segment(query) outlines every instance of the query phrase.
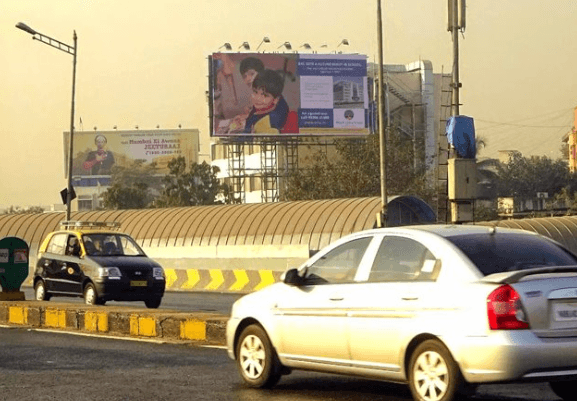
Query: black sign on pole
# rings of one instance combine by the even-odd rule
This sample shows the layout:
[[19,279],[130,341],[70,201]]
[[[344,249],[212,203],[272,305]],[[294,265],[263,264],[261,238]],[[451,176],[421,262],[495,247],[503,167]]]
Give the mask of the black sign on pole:
[[[66,204],[67,202],[67,195],[68,191],[67,188],[66,188],[61,191],[60,192],[63,204]],[[71,201],[76,198],[76,194],[74,188],[75,187],[71,187]]]

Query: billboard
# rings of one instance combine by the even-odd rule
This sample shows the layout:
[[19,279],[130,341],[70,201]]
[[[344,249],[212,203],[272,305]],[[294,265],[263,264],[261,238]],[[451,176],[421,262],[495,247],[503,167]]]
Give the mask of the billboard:
[[[116,165],[129,168],[135,160],[142,160],[148,163],[155,162],[158,168],[158,174],[168,174],[168,164],[173,158],[181,156],[185,157],[187,163],[196,162],[199,151],[199,131],[187,129],[169,130],[160,130],[105,131],[95,131],[91,132],[79,131],[74,131],[72,176],[76,186],[85,186],[108,185],[110,181],[111,169]],[[69,132],[64,132],[65,177],[67,177],[69,141]]]
[[210,83],[212,122],[211,136],[267,136],[280,134],[291,135],[365,135],[369,133],[369,89],[367,77],[367,58],[362,55],[329,54],[249,53],[213,53],[210,59]]

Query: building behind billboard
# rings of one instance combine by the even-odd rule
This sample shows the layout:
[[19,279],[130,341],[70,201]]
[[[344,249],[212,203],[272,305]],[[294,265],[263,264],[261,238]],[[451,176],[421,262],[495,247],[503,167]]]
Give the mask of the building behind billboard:
[[[137,160],[156,164],[158,175],[166,175],[169,171],[168,164],[172,159],[181,156],[185,158],[187,165],[194,162],[198,162],[199,146],[199,131],[195,129],[186,129],[166,130],[154,129],[156,130],[102,131],[74,131],[72,181],[78,196],[78,210],[89,210],[98,208],[101,204],[100,197],[110,184],[111,180],[111,171],[114,166],[129,167]],[[64,132],[64,166],[68,166],[69,132]],[[68,171],[65,167],[65,178]]]

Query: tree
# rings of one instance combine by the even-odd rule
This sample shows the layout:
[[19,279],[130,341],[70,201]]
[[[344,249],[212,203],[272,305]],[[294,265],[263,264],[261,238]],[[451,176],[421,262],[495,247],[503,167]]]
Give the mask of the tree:
[[220,171],[218,167],[212,166],[205,162],[201,164],[195,163],[191,163],[189,171],[187,171],[185,157],[179,157],[171,160],[168,164],[169,173],[163,180],[164,187],[160,196],[155,202],[155,207],[172,207],[187,206],[210,205],[227,203],[231,203],[230,193],[227,185],[220,183],[217,177],[218,172]]
[[10,206],[9,209],[5,210],[2,214],[30,214],[43,213],[44,211],[43,207],[37,206],[33,206],[26,208],[25,208]]
[[113,166],[111,173],[111,186],[102,194],[103,204],[106,209],[138,209],[150,207],[161,188],[161,178],[157,173],[157,168],[155,163],[148,164],[143,160],[135,160],[129,167]]
[[497,167],[497,195],[530,198],[535,197],[537,192],[546,192],[551,196],[558,193],[565,187],[571,184],[571,178],[566,161],[561,159],[553,160],[545,156],[538,156],[524,157],[520,154],[516,154],[511,157],[508,163],[500,163]]
[[[300,169],[291,173],[288,178],[286,191],[283,197],[287,200],[304,200],[380,196],[380,160],[379,139],[377,135],[370,135],[365,138],[335,140],[335,156],[322,151],[315,152],[308,160],[310,167],[306,169]],[[388,168],[387,193],[392,194],[417,194],[427,201],[431,201],[433,197],[433,190],[426,185],[424,171],[415,171],[412,141],[403,139],[402,135],[395,132],[387,142],[387,162]]]

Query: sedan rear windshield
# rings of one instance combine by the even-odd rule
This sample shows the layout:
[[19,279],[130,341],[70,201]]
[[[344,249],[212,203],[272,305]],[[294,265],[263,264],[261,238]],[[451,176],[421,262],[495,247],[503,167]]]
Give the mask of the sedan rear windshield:
[[497,232],[493,234],[477,234],[448,237],[446,238],[464,252],[485,276],[496,273],[514,271],[546,266],[560,266],[577,265],[577,257],[549,240],[540,237],[520,234],[502,233]]

